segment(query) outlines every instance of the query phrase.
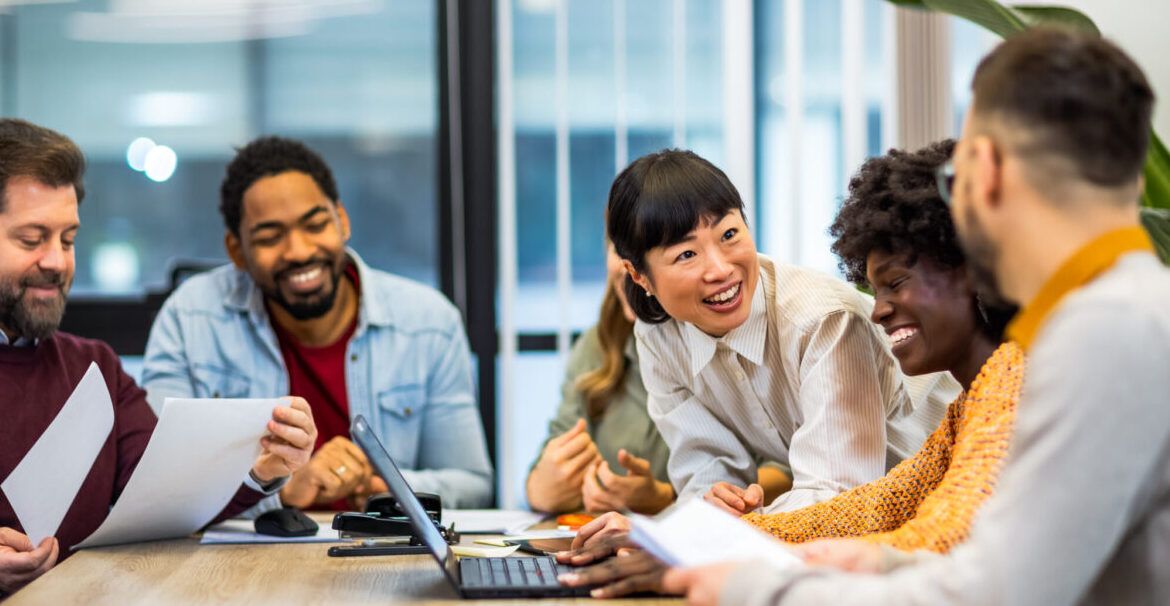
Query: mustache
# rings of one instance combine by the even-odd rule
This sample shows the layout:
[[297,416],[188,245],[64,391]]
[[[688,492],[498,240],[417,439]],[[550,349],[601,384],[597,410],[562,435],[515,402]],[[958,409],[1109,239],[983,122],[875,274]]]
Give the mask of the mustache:
[[22,279],[20,283],[23,288],[40,288],[55,287],[62,290],[66,284],[66,278],[64,272],[41,272],[40,274],[26,277]]

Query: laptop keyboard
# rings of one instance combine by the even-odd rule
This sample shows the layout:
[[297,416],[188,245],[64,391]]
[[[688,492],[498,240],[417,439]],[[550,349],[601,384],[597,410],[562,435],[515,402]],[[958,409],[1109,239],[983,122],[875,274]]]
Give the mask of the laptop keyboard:
[[518,587],[560,587],[556,579],[559,574],[568,571],[568,567],[557,564],[551,556],[538,557],[465,558],[459,561],[461,571],[462,585],[467,588]]

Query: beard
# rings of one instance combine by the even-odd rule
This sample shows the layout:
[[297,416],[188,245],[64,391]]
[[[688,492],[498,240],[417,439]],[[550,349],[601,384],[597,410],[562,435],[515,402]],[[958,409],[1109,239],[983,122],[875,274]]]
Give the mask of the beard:
[[[0,277],[0,326],[14,332],[9,337],[22,337],[37,340],[48,338],[57,330],[63,317],[70,280],[61,272],[34,271],[19,277]],[[41,299],[25,299],[28,287],[56,287],[59,291],[58,295],[47,300]]]
[[995,269],[999,255],[999,251],[978,222],[970,206],[965,209],[964,229],[960,230],[956,223],[956,230],[960,246],[966,256],[968,273],[977,296],[984,305],[1000,308],[1011,308],[1015,306],[1002,295]]
[[[345,264],[347,259],[343,256],[336,261],[330,260],[316,260],[288,266],[275,273],[271,286],[267,285],[261,289],[265,297],[282,308],[298,321],[310,320],[323,316],[332,309],[337,295]],[[329,288],[309,295],[296,295],[290,299],[279,286],[284,276],[313,265],[322,265],[328,273]]]

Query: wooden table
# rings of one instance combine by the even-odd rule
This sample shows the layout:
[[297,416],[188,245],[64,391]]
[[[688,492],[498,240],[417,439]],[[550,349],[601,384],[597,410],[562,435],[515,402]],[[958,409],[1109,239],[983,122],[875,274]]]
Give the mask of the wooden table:
[[[464,603],[443,577],[441,571],[430,555],[334,558],[326,556],[327,544],[199,545],[196,538],[82,550],[5,601],[4,606],[79,604],[147,604],[151,605],[244,603],[251,604],[390,604],[410,602]],[[681,603],[677,600],[657,599],[629,600],[640,605]],[[561,603],[586,602],[582,599],[559,598],[541,601]],[[531,603],[535,600],[512,600],[511,603]],[[501,604],[508,601],[492,600],[484,603]],[[620,604],[620,600],[603,603]]]

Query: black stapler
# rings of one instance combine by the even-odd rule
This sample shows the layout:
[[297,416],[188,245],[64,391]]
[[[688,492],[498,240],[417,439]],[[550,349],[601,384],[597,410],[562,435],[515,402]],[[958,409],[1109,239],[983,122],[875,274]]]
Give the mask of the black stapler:
[[[330,548],[328,554],[337,557],[346,556],[387,555],[427,553],[427,549],[414,534],[409,522],[396,499],[387,492],[369,497],[364,512],[344,512],[336,514],[331,527],[339,532],[341,537],[365,539],[350,546],[335,546]],[[459,539],[453,528],[443,528],[441,498],[436,493],[415,493],[430,518],[448,543],[455,544]]]

